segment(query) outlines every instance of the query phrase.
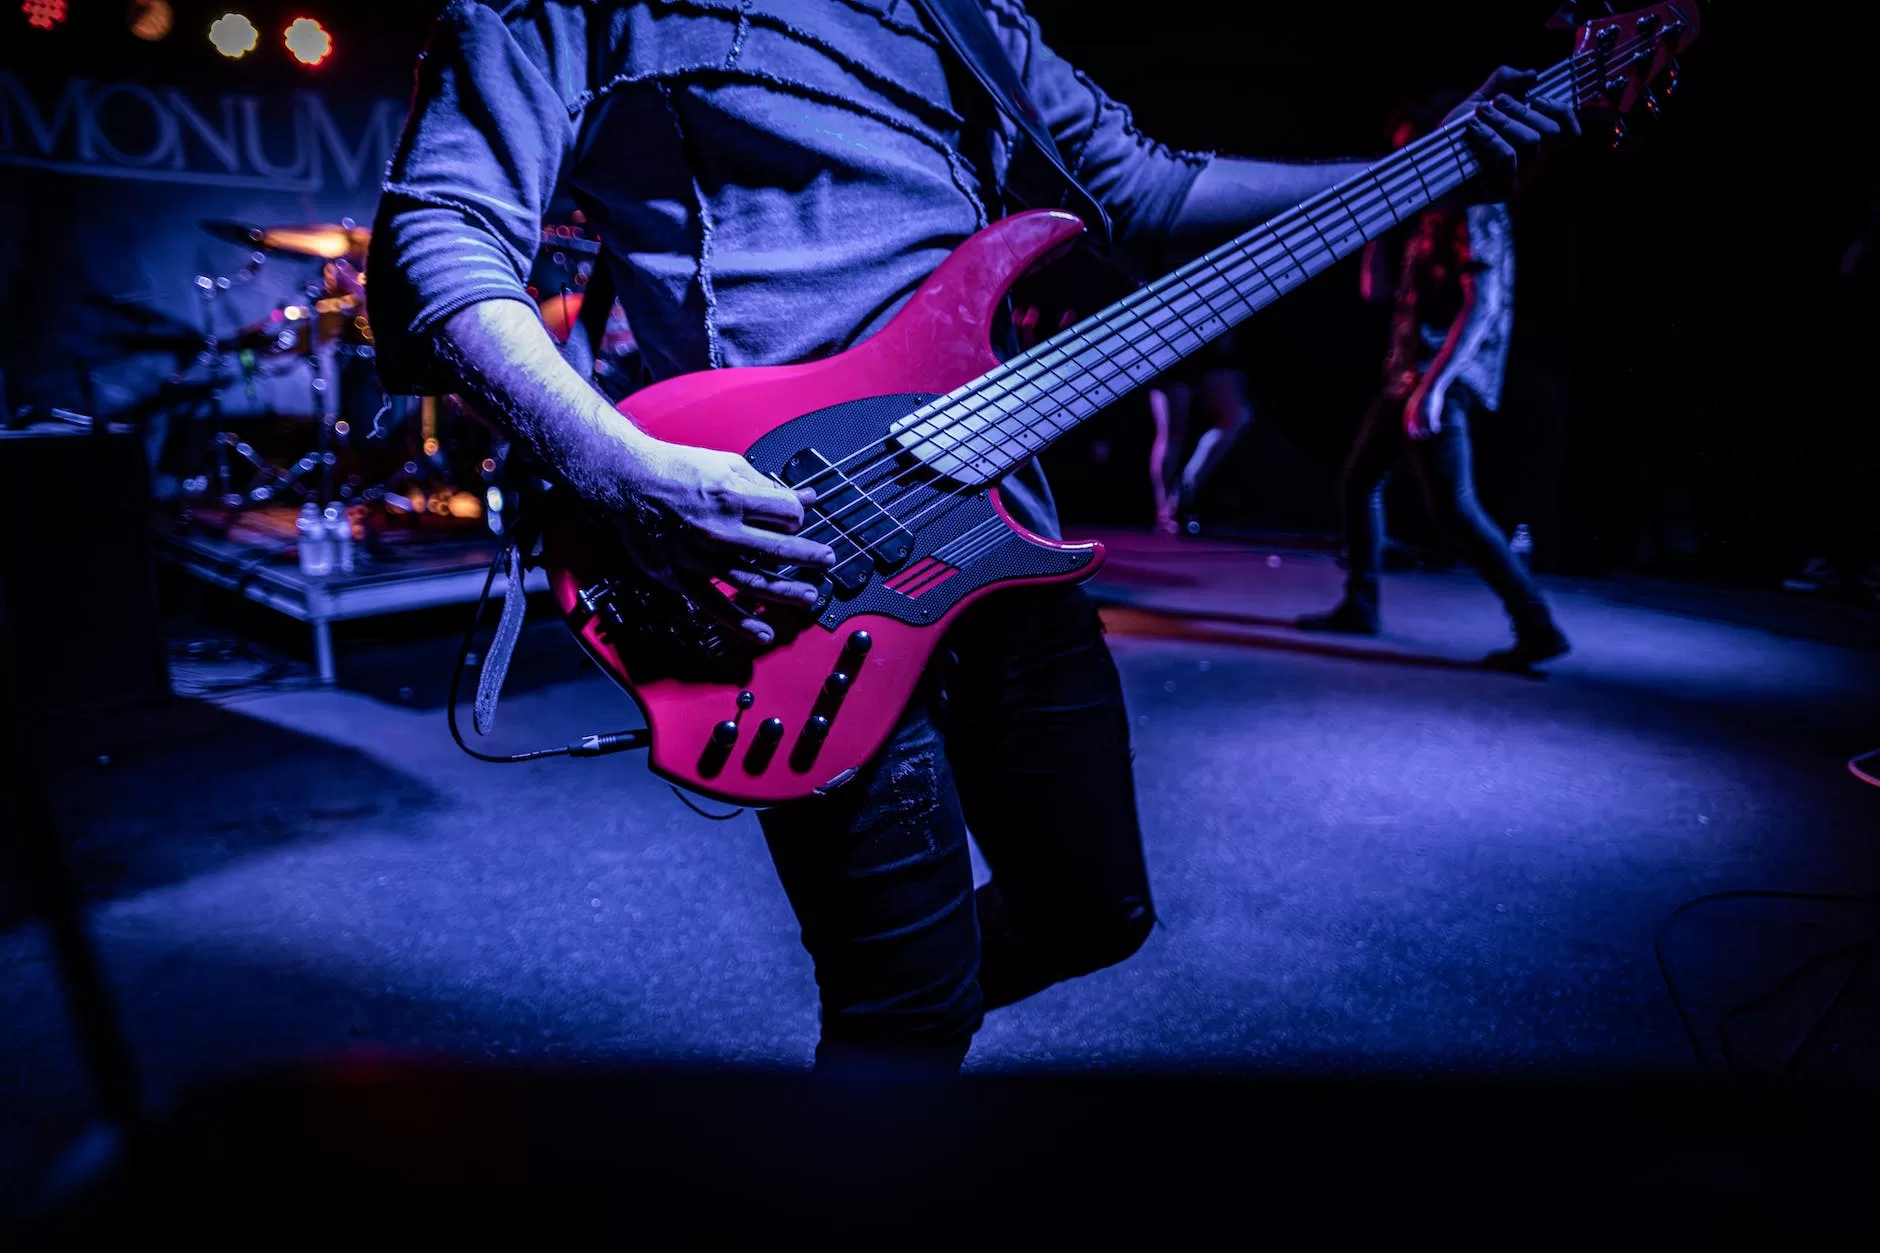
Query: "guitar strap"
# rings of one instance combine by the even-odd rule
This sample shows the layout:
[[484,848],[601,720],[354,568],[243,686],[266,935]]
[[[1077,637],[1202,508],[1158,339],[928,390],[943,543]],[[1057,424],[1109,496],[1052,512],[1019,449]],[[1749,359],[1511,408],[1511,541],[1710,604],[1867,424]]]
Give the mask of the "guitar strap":
[[1101,249],[1107,252],[1113,239],[1110,218],[1095,198],[1070,172],[1042,116],[1026,90],[990,22],[980,0],[916,0],[951,52],[985,91],[994,107],[1017,127],[1022,140],[1013,153],[1007,175],[1007,191],[1030,208],[1064,207],[1078,214]]
[[476,697],[473,708],[473,726],[479,735],[488,735],[492,729],[499,696],[525,617],[527,596],[524,584],[523,554],[520,540],[511,540],[500,554],[505,582],[504,596],[496,633],[486,651],[480,671]]

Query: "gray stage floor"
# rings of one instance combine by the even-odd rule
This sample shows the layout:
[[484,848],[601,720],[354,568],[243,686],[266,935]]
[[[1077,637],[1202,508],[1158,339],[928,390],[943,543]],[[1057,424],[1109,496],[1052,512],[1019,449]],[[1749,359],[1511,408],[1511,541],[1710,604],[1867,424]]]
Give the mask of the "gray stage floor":
[[[1491,596],[1466,574],[1393,575],[1385,592],[1391,635],[1362,645],[1295,635],[1279,622],[1331,602],[1339,573],[1327,559],[1226,544],[1115,536],[1113,564],[1098,584],[1133,712],[1142,822],[1163,925],[1134,960],[991,1016],[968,1061],[971,1068],[1144,1066],[1341,1075],[1697,1074],[1700,1064],[1654,958],[1654,931],[1683,901],[1722,890],[1880,891],[1880,793],[1850,776],[1844,761],[1880,744],[1880,661],[1871,622],[1792,599],[1629,584],[1551,583],[1576,653],[1539,680],[1484,671],[1469,662],[1505,639]],[[340,689],[257,688],[99,724],[49,748],[58,807],[96,901],[93,918],[143,1070],[159,1089],[289,1059],[356,1050],[561,1062],[709,1061],[806,1067],[817,1030],[812,974],[751,816],[710,824],[691,814],[633,758],[485,767],[451,746],[440,713],[448,640],[368,644],[349,653],[341,636]],[[1850,969],[1831,959],[1755,1012],[1720,1021],[1806,960],[1872,933],[1880,907],[1751,899],[1693,909],[1665,934],[1665,958],[1710,1066],[1777,1073],[1797,1059],[1828,1077],[1874,1061],[1815,1047]],[[76,1124],[86,1106],[40,933],[14,917],[0,936],[0,1175],[13,1175]],[[631,703],[584,664],[555,622],[532,624],[496,738],[519,747],[635,724]]]

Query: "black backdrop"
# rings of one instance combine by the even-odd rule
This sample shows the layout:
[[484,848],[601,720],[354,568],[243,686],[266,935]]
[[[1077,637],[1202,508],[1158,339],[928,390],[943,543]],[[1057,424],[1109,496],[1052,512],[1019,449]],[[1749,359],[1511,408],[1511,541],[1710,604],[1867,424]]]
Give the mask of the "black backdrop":
[[[1514,371],[1505,414],[1479,433],[1484,495],[1504,523],[1530,522],[1545,564],[1583,572],[1630,566],[1766,582],[1811,550],[1807,504],[1820,466],[1808,383],[1816,364],[1814,311],[1861,214],[1874,175],[1858,65],[1864,33],[1824,13],[1716,3],[1675,105],[1641,152],[1615,155],[1594,144],[1563,160],[1519,210],[1520,275]],[[50,35],[28,30],[9,4],[0,56],[0,305],[6,317],[0,353],[13,399],[85,404],[75,365],[85,359],[99,408],[130,409],[176,361],[159,350],[123,360],[128,319],[97,302],[107,292],[184,323],[196,319],[194,275],[234,271],[243,251],[202,234],[199,218],[368,220],[385,128],[394,126],[431,5],[175,3],[177,31],[154,45],[127,35],[120,0],[72,0],[70,20]],[[1564,54],[1564,36],[1541,29],[1549,4],[1504,0],[1352,8],[1257,6],[1209,0],[1153,7],[1031,0],[1052,42],[1135,110],[1144,129],[1174,144],[1284,157],[1375,153],[1387,108],[1412,90],[1476,81],[1499,60],[1544,64]],[[1260,317],[1243,345],[1263,421],[1223,474],[1212,507],[1226,520],[1278,531],[1328,529],[1331,473],[1377,373],[1382,316],[1355,301],[1355,275],[1345,266]],[[1067,515],[1095,520],[1146,518],[1145,417],[1128,406],[1053,457]],[[285,18],[302,13],[321,18],[337,37],[335,56],[315,71],[291,63],[277,48]],[[201,34],[211,17],[241,7],[262,27],[262,49],[239,63],[216,57]],[[225,316],[258,317],[291,287],[292,267],[273,264],[231,299]],[[289,173],[260,176],[248,150],[249,109],[262,159]],[[174,86],[202,119],[221,151],[164,94]],[[298,394],[243,399],[292,408]]]

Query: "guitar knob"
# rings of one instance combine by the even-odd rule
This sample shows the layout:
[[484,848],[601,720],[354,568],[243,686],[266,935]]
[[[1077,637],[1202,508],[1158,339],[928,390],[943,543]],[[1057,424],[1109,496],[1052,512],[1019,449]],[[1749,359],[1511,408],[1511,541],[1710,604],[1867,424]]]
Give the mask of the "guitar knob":
[[857,630],[848,637],[845,647],[846,651],[857,657],[865,656],[870,650],[872,646],[872,637],[867,630]]
[[781,719],[777,717],[771,717],[760,723],[758,730],[758,739],[760,744],[771,745],[780,741],[784,733],[784,725]]
[[845,694],[852,682],[851,676],[844,671],[835,671],[826,678],[824,686],[825,691],[830,697],[839,698]]
[[728,748],[734,745],[739,735],[739,727],[737,722],[732,720],[726,720],[718,723],[713,727],[711,738],[714,745],[723,748]]
[[831,724],[828,717],[820,715],[815,715],[809,718],[804,730],[805,737],[813,741],[819,742],[826,738],[829,733]]

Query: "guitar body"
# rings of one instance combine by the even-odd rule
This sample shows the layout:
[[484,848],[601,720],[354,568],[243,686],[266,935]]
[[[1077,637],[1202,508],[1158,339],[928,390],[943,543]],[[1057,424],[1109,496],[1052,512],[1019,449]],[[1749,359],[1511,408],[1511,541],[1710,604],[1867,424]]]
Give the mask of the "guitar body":
[[[640,428],[659,439],[743,454],[758,470],[795,482],[825,463],[894,467],[889,487],[858,480],[856,487],[893,496],[896,517],[907,521],[881,544],[879,556],[831,587],[814,610],[764,609],[777,641],[761,650],[715,630],[696,608],[644,578],[607,526],[572,516],[556,518],[544,529],[544,556],[556,602],[585,650],[638,702],[649,724],[652,769],[682,787],[737,803],[768,806],[838,787],[878,753],[900,718],[946,629],[969,605],[1000,588],[1084,580],[1102,563],[1101,545],[1055,542],[1024,530],[1005,513],[995,488],[968,486],[928,471],[892,444],[889,427],[929,401],[966,385],[1000,364],[989,342],[995,314],[1012,283],[1071,244],[1084,227],[1069,213],[1041,209],[1001,220],[961,244],[882,331],[844,354],[800,365],[706,371],[673,378],[636,393],[620,406]],[[804,533],[817,533],[813,508]]]

